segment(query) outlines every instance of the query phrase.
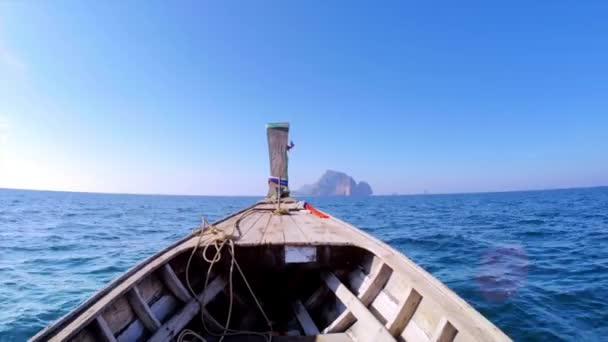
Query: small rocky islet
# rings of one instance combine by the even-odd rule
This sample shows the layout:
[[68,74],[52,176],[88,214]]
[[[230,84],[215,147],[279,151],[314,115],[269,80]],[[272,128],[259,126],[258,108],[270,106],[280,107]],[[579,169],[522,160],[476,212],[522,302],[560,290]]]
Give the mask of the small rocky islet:
[[303,186],[299,189],[293,192],[296,196],[369,196],[373,194],[373,191],[370,185],[364,181],[357,182],[350,176],[343,172],[331,170],[327,170],[320,178],[317,182]]

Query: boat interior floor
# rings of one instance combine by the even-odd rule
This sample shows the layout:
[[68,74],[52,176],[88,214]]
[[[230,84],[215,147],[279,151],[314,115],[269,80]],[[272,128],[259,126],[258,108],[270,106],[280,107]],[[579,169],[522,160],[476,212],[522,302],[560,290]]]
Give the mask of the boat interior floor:
[[[279,245],[223,247],[216,256],[216,246],[210,245],[207,249],[188,250],[178,255],[140,281],[123,296],[107,306],[99,316],[76,336],[75,340],[85,341],[94,336],[106,336],[108,341],[200,341],[199,335],[206,341],[269,341],[295,341],[408,340],[429,340],[429,333],[418,327],[412,318],[422,298],[413,288],[404,288],[393,270],[365,249],[353,246],[291,246]],[[458,331],[448,323],[444,322],[440,332],[445,341],[452,341]]]
[[[231,254],[225,252],[219,261],[209,270],[208,263],[202,262],[202,255],[191,260],[189,280],[183,279],[184,284],[190,283],[194,293],[204,293],[206,284],[207,292],[214,293],[216,284],[223,288],[205,305],[203,313],[196,316],[184,327],[204,337],[208,341],[219,340],[219,336],[227,335],[224,340],[240,340],[263,341],[272,336],[274,340],[286,340],[303,341],[312,340],[310,335],[318,335],[338,317],[345,307],[332,291],[326,286],[323,277],[327,274],[333,274],[349,283],[347,276],[353,272],[359,272],[363,278],[367,272],[364,265],[372,266],[369,259],[366,263],[364,250],[354,247],[333,247],[329,248],[305,247],[287,249],[282,246],[273,247],[269,246],[263,248],[257,247],[235,247],[236,264],[233,264]],[[324,335],[323,340],[332,341],[352,340],[345,334]],[[208,259],[212,259],[212,248],[206,251]],[[247,332],[263,332],[254,335]],[[225,331],[226,322],[230,330]]]

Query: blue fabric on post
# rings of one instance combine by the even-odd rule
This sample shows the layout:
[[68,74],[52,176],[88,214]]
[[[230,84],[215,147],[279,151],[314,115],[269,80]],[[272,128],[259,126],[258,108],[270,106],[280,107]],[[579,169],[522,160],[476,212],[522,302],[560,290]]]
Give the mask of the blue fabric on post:
[[[277,177],[271,177],[268,179],[268,183],[279,184],[279,178]],[[288,180],[286,179],[280,179],[280,185],[283,186],[288,186]]]

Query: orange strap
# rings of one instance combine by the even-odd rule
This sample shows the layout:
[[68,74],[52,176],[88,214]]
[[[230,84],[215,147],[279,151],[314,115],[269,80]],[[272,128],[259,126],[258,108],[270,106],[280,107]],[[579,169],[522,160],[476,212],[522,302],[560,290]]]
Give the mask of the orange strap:
[[308,203],[307,202],[304,206],[304,208],[308,210],[314,215],[320,218],[329,218],[330,216],[315,208],[311,205]]

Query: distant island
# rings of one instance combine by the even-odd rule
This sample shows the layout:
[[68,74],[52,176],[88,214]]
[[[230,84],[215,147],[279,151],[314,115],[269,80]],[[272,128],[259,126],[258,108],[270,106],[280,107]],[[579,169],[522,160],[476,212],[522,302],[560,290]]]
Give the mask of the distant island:
[[294,195],[305,196],[367,196],[372,195],[373,191],[371,187],[367,182],[361,181],[358,183],[350,176],[345,173],[331,170],[327,170],[316,183],[302,186],[301,188],[293,192]]

